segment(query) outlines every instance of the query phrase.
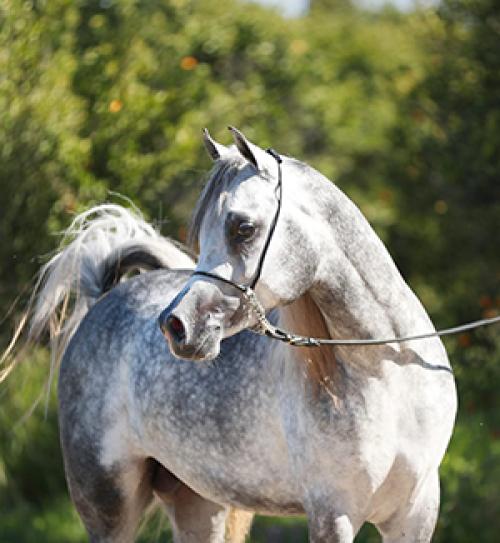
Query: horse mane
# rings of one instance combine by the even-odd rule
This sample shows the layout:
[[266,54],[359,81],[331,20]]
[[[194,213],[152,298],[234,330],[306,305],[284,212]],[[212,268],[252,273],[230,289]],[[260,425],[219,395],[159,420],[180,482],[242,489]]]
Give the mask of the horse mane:
[[[334,400],[336,404],[338,399],[339,373],[334,347],[330,345],[323,345],[316,347],[290,347],[293,356],[298,363],[305,365],[307,374],[311,381],[317,385],[317,390],[324,389]],[[279,308],[279,326],[303,336],[329,338],[331,337],[323,315],[309,292],[307,292],[290,304]]]

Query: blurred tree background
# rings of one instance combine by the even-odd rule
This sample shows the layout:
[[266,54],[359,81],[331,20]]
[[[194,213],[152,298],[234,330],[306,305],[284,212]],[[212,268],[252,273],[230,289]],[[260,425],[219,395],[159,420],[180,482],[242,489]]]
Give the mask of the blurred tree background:
[[[119,193],[130,198],[166,234],[183,240],[189,214],[210,163],[202,149],[200,129],[207,125],[218,140],[230,142],[224,127],[234,123],[256,142],[307,161],[335,181],[362,208],[435,321],[441,327],[499,313],[500,148],[500,11],[496,0],[448,0],[402,13],[389,6],[370,10],[348,0],[316,0],[301,18],[285,19],[276,11],[238,0],[97,0],[3,0],[0,4],[0,280],[1,346],[5,347],[36,270],[57,243],[56,234],[69,224],[73,214]],[[83,542],[85,533],[67,497],[57,435],[56,404],[53,392],[44,411],[47,353],[43,346],[32,353],[0,388],[0,542]],[[446,340],[459,387],[460,409],[454,436],[442,468],[442,508],[435,542],[497,541],[500,515],[500,414],[497,395],[500,382],[500,334],[496,327]],[[250,541],[305,542],[307,531],[302,520],[258,518]],[[157,519],[147,524],[140,541],[161,540],[169,530]],[[371,528],[362,529],[360,542],[379,541]],[[9,310],[19,294],[18,309]]]

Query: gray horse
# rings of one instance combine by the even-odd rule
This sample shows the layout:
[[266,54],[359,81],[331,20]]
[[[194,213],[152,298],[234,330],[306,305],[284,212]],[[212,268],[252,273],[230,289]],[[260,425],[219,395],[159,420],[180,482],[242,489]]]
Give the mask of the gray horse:
[[[296,348],[274,342],[243,329],[255,323],[238,290],[218,280],[192,276],[192,261],[138,218],[115,206],[105,206],[78,217],[69,231],[70,240],[42,271],[30,329],[33,340],[48,326],[54,334],[54,365],[62,355],[59,382],[59,417],[66,474],[72,498],[93,542],[131,542],[143,512],[155,494],[164,502],[177,542],[242,541],[253,512],[282,515],[307,514],[311,541],[350,542],[365,520],[376,525],[386,542],[429,542],[437,516],[439,500],[438,468],[451,434],[456,406],[454,382],[442,343],[436,339],[397,346]],[[402,279],[387,252],[358,210],[336,187],[306,165],[286,157],[283,163],[283,205],[255,291],[272,319],[302,334],[329,337],[400,335],[434,329],[423,308]],[[194,232],[200,239],[201,255],[197,270],[210,271],[229,280],[250,282],[274,213],[276,161],[235,131],[236,147],[225,148],[206,136],[205,143],[216,163],[194,217]],[[156,270],[128,278],[129,269]],[[159,321],[169,339],[173,357],[158,325]],[[204,362],[185,362],[178,358],[196,359]]]
[[[276,514],[307,513],[311,541],[350,543],[364,522],[374,523],[386,542],[430,542],[439,510],[439,485],[438,468],[451,435],[456,411],[456,392],[452,373],[441,341],[435,338],[399,344],[302,348],[242,339],[231,346],[242,355],[223,373],[212,372],[216,383],[200,387],[193,402],[219,402],[219,421],[205,415],[206,432],[201,435],[200,443],[210,443],[214,423],[222,430],[223,442],[206,447],[201,456],[194,455],[177,473],[204,497],[250,510]],[[306,164],[260,149],[234,128],[235,147],[227,148],[213,141],[206,131],[205,144],[216,164],[195,210],[192,235],[199,240],[200,252],[197,270],[160,318],[161,326],[176,357],[201,361],[219,360],[229,340],[244,329],[258,324],[256,312],[243,291],[250,284],[265,310],[276,312],[279,323],[303,335],[330,338],[373,338],[403,336],[434,331],[429,317],[398,271],[386,249],[355,205],[334,185]]]

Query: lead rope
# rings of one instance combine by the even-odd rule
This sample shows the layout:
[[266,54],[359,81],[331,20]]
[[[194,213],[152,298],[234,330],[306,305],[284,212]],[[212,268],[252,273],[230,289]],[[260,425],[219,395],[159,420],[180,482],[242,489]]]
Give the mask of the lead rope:
[[248,303],[249,307],[256,317],[258,322],[250,330],[257,334],[266,336],[286,343],[293,346],[304,347],[318,347],[322,345],[350,346],[375,345],[382,345],[392,343],[397,343],[451,335],[500,322],[500,316],[475,321],[465,324],[432,332],[413,335],[402,337],[396,337],[380,339],[338,339],[316,338],[299,335],[279,328],[275,326],[268,320],[263,307],[259,301],[254,291],[247,286],[243,292],[243,295]]

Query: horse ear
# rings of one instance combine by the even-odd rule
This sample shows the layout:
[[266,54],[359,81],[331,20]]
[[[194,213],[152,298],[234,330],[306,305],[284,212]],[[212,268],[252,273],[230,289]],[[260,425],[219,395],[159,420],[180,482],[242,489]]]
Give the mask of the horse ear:
[[219,159],[228,152],[227,148],[225,146],[218,143],[211,137],[209,132],[207,128],[204,128],[202,132],[203,132],[203,142],[206,149],[209,155],[214,161]]
[[234,127],[230,126],[228,128],[232,133],[236,146],[241,155],[245,158],[257,169],[259,169],[258,163],[256,157],[258,148],[254,145],[238,130]]

